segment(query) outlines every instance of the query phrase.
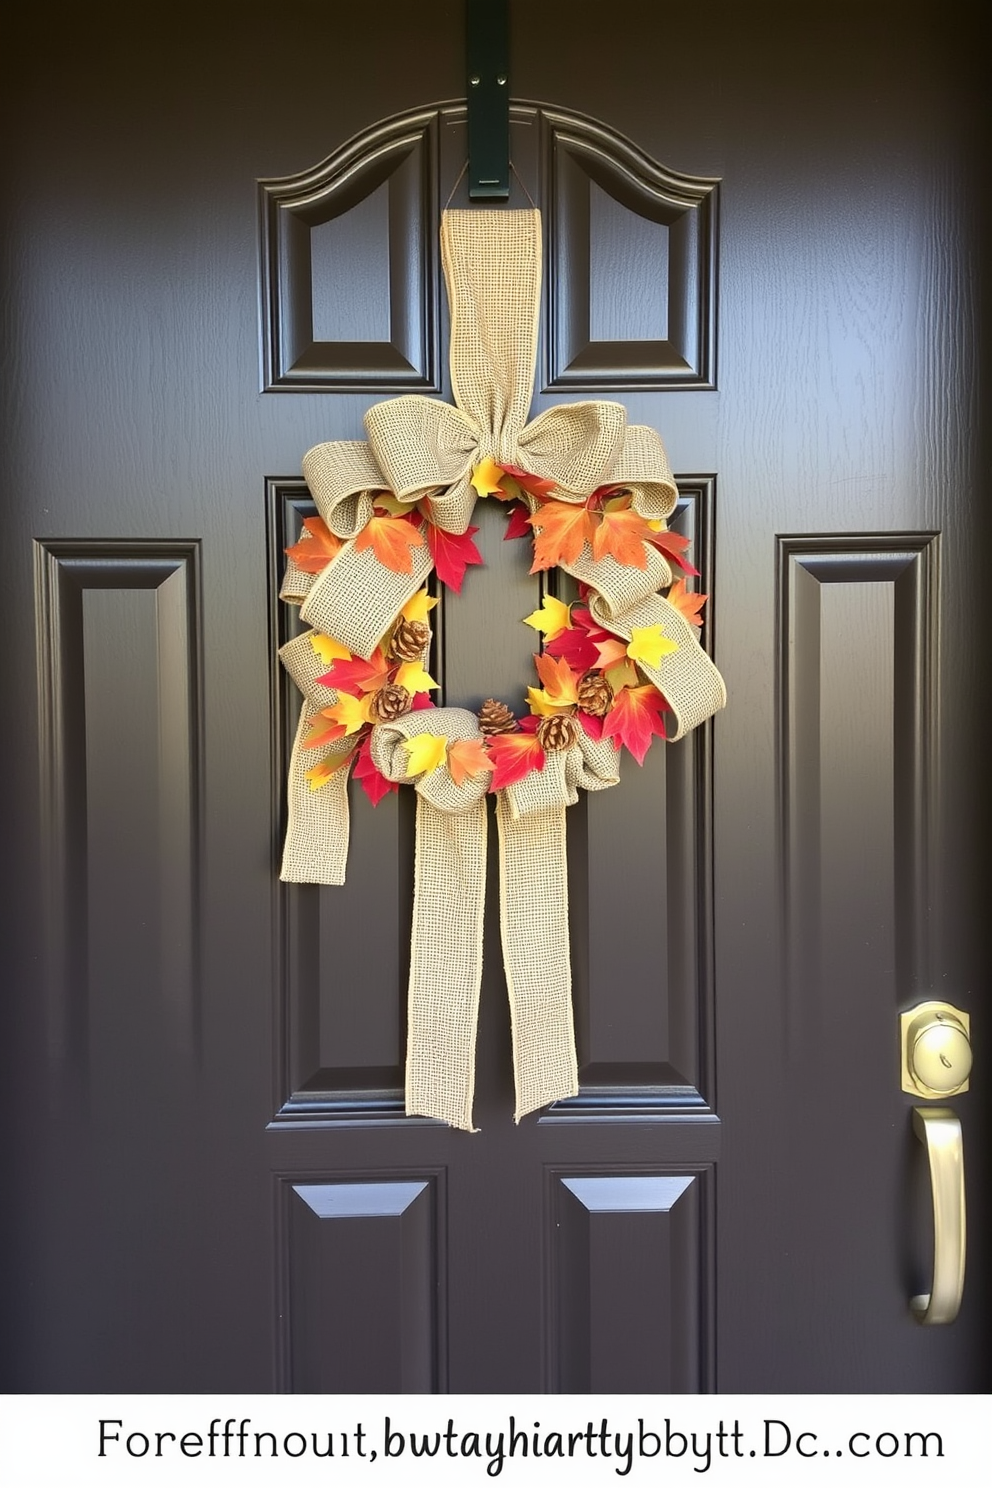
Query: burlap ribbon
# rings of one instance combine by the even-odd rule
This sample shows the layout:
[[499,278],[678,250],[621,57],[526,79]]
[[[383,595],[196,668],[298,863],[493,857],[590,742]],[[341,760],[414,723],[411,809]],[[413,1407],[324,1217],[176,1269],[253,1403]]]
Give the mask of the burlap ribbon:
[[[404,504],[429,500],[432,522],[453,534],[467,530],[476,499],[471,474],[484,457],[555,482],[555,500],[581,502],[606,483],[628,488],[636,511],[649,520],[669,516],[678,496],[661,440],[651,428],[628,425],[620,403],[589,402],[553,407],[528,424],[537,343],[542,232],[538,211],[476,210],[444,213],[440,239],[451,314],[451,377],[456,406],[414,395],[375,404],[364,418],[369,441],[324,443],[307,452],[302,466],[320,516],[345,545],[325,571],[314,577],[289,564],[282,591],[309,625],[367,659],[433,567],[427,546],[411,549],[412,573],[396,574],[352,541],[372,516],[374,493],[387,491]],[[410,714],[372,730],[372,758],[388,779],[414,784],[418,794],[414,921],[411,951],[406,1099],[408,1113],[432,1116],[471,1131],[476,1019],[481,972],[486,850],[486,773],[456,786],[445,765],[411,781],[402,741],[424,731],[457,739],[479,736],[478,719],[460,708],[445,708]],[[564,812],[580,789],[602,789],[618,782],[618,753],[611,741],[595,744],[580,730],[579,742],[497,796],[502,938],[513,1033],[517,1117],[578,1090],[572,1023]],[[671,584],[672,574],[659,550],[645,543],[645,569],[593,558],[589,547],[567,570],[591,587],[590,607],[601,626],[630,641],[633,627],[657,625],[678,647],[654,668],[638,663],[670,705],[678,738],[725,704],[724,684],[683,616],[656,591]],[[289,818],[282,877],[293,882],[343,883],[348,843],[347,769],[340,770],[317,792],[309,791],[303,772],[320,757],[301,748],[314,714],[334,699],[316,679],[325,671],[304,634],[282,649],[282,660],[305,696],[289,779]]]

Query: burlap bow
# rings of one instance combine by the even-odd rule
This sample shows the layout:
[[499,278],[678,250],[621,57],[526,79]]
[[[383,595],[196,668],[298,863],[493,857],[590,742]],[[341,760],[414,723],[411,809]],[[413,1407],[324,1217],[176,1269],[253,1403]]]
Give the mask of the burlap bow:
[[[471,475],[485,457],[555,483],[555,500],[581,502],[602,485],[621,485],[631,491],[634,509],[651,521],[669,516],[678,495],[661,441],[653,429],[628,425],[622,404],[589,402],[554,407],[527,424],[536,354],[541,266],[540,213],[481,209],[444,213],[440,240],[451,313],[451,377],[456,406],[414,395],[378,403],[365,416],[368,441],[321,444],[306,454],[302,467],[321,517],[346,546],[315,579],[290,564],[282,590],[312,627],[367,659],[433,567],[427,546],[411,549],[412,573],[398,575],[352,541],[372,516],[374,493],[386,491],[410,506],[429,499],[432,522],[455,534],[467,530],[476,498]],[[502,935],[513,1030],[517,1117],[578,1090],[572,1025],[565,852],[565,809],[580,788],[601,789],[617,782],[617,751],[611,742],[593,744],[581,731],[578,745],[547,758],[545,769],[498,793]],[[409,999],[406,1109],[471,1131],[475,1031],[481,964],[486,844],[485,774],[456,787],[445,765],[414,781],[418,793],[416,882]],[[724,684],[683,616],[656,591],[672,582],[671,570],[655,547],[645,544],[645,569],[593,558],[589,548],[567,570],[592,587],[590,606],[601,626],[630,641],[632,627],[656,625],[678,647],[655,668],[640,666],[670,704],[679,737],[725,704]],[[290,770],[288,830],[282,877],[296,882],[343,883],[348,840],[347,771],[341,770],[317,793],[307,790],[301,744],[316,710],[329,704],[328,690],[315,680],[325,670],[304,635],[282,649],[282,658],[305,698]],[[405,782],[408,757],[401,740],[423,731],[459,739],[478,735],[478,719],[463,710],[448,708],[408,715],[372,730],[372,759],[389,779]]]

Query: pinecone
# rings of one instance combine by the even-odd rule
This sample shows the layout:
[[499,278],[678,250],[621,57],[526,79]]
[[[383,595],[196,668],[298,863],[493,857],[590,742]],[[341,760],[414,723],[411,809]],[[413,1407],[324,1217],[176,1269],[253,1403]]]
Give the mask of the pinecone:
[[400,616],[395,626],[389,645],[389,656],[404,661],[415,661],[420,659],[431,638],[431,628],[423,621],[413,620]]
[[537,738],[546,754],[567,750],[577,742],[578,728],[572,716],[568,714],[555,714],[543,718],[537,729]]
[[595,670],[589,670],[580,678],[577,688],[577,696],[578,706],[586,713],[598,718],[605,717],[613,704],[614,696],[611,684],[603,674]]
[[381,723],[390,722],[410,711],[411,695],[406,688],[394,683],[388,683],[373,694],[369,710],[374,721]]
[[516,718],[510,709],[500,701],[490,698],[485,701],[477,713],[481,733],[491,736],[514,731],[517,726]]

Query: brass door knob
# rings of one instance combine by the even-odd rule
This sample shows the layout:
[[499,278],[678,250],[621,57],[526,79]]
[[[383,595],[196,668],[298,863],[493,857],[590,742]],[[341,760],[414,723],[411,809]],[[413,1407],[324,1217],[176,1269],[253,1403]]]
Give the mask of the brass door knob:
[[902,1090],[910,1094],[930,1099],[940,1099],[967,1090],[972,1063],[969,1015],[943,1002],[927,1002],[901,1015],[902,1049]]

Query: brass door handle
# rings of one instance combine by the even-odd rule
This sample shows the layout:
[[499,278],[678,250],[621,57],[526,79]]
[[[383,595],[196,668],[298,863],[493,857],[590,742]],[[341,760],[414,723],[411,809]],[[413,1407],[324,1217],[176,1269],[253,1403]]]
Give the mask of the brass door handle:
[[913,1107],[913,1128],[927,1150],[932,1195],[934,1240],[932,1285],[930,1292],[913,1297],[910,1306],[918,1321],[926,1326],[953,1322],[958,1313],[964,1285],[966,1250],[966,1220],[962,1131],[959,1118],[947,1107]]

